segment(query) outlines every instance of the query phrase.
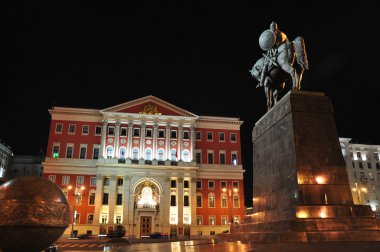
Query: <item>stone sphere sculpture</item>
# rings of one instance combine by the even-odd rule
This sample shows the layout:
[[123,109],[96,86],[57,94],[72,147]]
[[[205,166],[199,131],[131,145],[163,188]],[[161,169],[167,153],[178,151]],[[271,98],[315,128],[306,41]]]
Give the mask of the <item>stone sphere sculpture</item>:
[[116,225],[113,231],[113,233],[117,238],[121,238],[125,235],[126,231],[125,227],[121,225]]
[[10,180],[0,186],[0,251],[5,252],[14,252],[21,251],[38,252],[44,249],[56,241],[63,233],[70,223],[70,207],[64,194],[60,188],[54,183],[44,177],[25,176]]

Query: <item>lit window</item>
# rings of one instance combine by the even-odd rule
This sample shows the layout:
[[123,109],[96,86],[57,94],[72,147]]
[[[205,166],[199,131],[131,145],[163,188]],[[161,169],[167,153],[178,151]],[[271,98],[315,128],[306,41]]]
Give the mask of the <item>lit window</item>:
[[148,147],[145,151],[145,159],[148,160],[152,160],[152,150],[149,148]]
[[124,146],[120,148],[120,153],[119,158],[125,159],[126,155],[126,146],[125,148]]
[[48,176],[48,180],[49,180],[55,183],[56,179],[56,175],[50,175]]
[[163,161],[164,159],[164,150],[163,149],[159,149],[158,152],[158,159],[159,161]]
[[62,179],[62,185],[68,185],[70,181],[70,176],[63,176]]
[[190,162],[190,155],[188,154],[190,154],[188,150],[184,150],[183,153],[183,161],[186,162]]
[[208,204],[209,208],[214,208],[215,206],[215,198],[214,194],[209,194],[208,199]]
[[112,159],[113,157],[113,147],[112,146],[108,146],[107,149],[107,159]]
[[136,148],[133,148],[132,155],[132,159],[134,160],[138,160],[139,152],[138,148],[134,147]]
[[59,152],[60,146],[58,145],[54,145],[53,148],[53,158],[59,158]]
[[215,216],[209,216],[209,225],[216,225]]
[[96,186],[96,177],[91,177],[90,180],[90,186]]
[[84,176],[77,176],[77,179],[76,184],[79,185],[83,185],[84,183]]
[[232,163],[233,165],[237,165],[237,154],[236,153],[232,153],[231,156]]

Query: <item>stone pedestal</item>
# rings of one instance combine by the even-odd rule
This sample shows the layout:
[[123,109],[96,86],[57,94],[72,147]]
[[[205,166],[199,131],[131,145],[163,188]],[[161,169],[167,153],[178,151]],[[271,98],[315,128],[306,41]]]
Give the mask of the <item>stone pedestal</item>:
[[353,205],[352,195],[350,189],[344,160],[342,155],[330,100],[323,93],[296,91],[291,91],[286,95],[256,123],[252,133],[253,149],[253,214],[245,217],[242,224],[233,228],[230,237],[242,240],[265,242],[299,242],[322,241],[362,240],[373,240],[380,241],[380,235],[379,226],[369,206]]

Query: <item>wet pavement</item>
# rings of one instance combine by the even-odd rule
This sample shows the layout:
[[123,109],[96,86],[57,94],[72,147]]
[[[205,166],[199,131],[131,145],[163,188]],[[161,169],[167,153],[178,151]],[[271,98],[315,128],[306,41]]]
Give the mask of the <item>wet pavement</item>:
[[123,246],[115,246],[109,251],[118,252],[124,252],[151,251],[164,252],[168,251],[177,252],[197,252],[201,251],[214,252],[231,252],[244,251],[267,252],[330,252],[376,252],[380,251],[380,242],[333,242],[311,243],[286,243],[264,244],[247,244],[239,242],[219,242],[213,239],[208,240],[180,241],[175,242],[153,243],[142,243]]

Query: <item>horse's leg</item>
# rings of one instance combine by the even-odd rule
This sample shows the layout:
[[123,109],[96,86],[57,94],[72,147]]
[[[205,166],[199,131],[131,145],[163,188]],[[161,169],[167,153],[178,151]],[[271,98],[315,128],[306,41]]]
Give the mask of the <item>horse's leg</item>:
[[272,107],[273,103],[272,105],[272,98],[273,96],[271,84],[269,82],[268,78],[265,78],[264,83],[265,90],[265,94],[267,99],[267,106],[268,110]]
[[301,82],[304,70],[302,67],[299,71],[300,72],[296,74],[298,74],[298,90],[302,89],[301,88]]
[[299,77],[297,72],[295,68],[292,67],[289,63],[285,63],[285,64],[281,66],[283,70],[290,74],[292,78],[292,83],[293,83],[292,87],[293,91],[295,89],[299,90]]

